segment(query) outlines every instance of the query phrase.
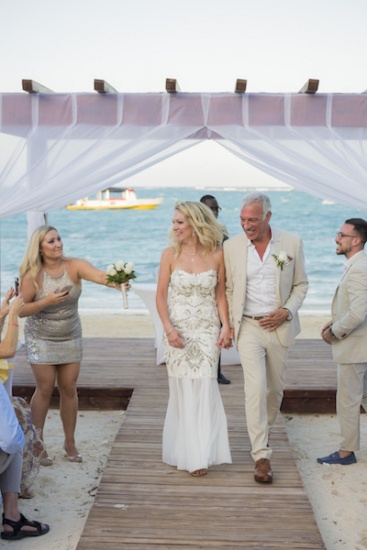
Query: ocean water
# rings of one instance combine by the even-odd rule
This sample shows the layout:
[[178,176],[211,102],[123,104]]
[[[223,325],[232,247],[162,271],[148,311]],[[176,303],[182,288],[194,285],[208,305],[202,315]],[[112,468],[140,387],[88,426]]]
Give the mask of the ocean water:
[[[222,209],[219,218],[227,227],[231,236],[242,231],[239,222],[242,197],[250,190],[228,189],[221,190],[190,188],[136,188],[138,198],[163,197],[163,202],[156,210],[138,211],[70,211],[64,208],[49,212],[48,221],[58,229],[63,239],[65,255],[85,258],[99,268],[105,269],[107,265],[121,259],[134,262],[137,275],[136,283],[156,283],[155,270],[159,264],[161,252],[168,245],[168,233],[171,223],[174,205],[177,200],[199,200],[201,196],[207,193],[215,195]],[[335,235],[346,218],[367,216],[364,212],[338,205],[298,191],[282,189],[265,191],[271,197],[273,214],[271,225],[301,235],[304,245],[307,270],[310,286],[303,308],[304,313],[329,313],[333,294],[343,271],[344,257],[335,255]],[[1,296],[3,297],[17,275],[27,244],[26,214],[0,220],[0,248]],[[80,306],[81,310],[120,310],[122,306],[119,294],[114,290],[84,281]],[[129,309],[145,309],[145,305],[133,291],[129,292]]]

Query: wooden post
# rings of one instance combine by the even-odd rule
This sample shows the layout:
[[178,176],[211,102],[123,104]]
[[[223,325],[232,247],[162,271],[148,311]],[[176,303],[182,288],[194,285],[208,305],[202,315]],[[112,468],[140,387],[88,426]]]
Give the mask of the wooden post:
[[32,80],[27,79],[23,79],[22,82],[22,86],[23,90],[29,93],[49,93],[54,91]]
[[299,93],[303,93],[314,94],[317,92],[319,84],[319,80],[317,79],[309,79],[304,85],[299,92]]
[[94,90],[98,92],[99,93],[118,93],[118,91],[108,83],[104,80],[96,79],[94,79]]
[[247,80],[241,79],[237,79],[236,82],[235,89],[235,93],[244,93],[246,90],[247,84]]
[[176,79],[172,79],[168,78],[166,80],[166,91],[169,93],[174,93],[181,92],[180,86],[179,85]]

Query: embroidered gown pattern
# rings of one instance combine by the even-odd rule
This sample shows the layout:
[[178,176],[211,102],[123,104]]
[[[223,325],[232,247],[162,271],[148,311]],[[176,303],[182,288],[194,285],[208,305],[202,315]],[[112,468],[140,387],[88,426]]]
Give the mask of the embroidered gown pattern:
[[171,323],[184,337],[184,349],[172,348],[165,337],[166,366],[169,378],[170,393],[163,434],[163,461],[180,469],[190,471],[208,467],[214,464],[231,463],[226,417],[217,381],[217,369],[220,350],[216,345],[220,331],[220,324],[215,293],[217,282],[217,271],[213,269],[196,274],[176,269],[171,276],[171,287],[169,301],[169,310]]

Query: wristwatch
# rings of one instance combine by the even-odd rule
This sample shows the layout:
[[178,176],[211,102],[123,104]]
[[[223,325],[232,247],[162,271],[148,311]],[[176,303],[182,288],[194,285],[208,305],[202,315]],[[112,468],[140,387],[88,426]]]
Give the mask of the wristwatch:
[[291,312],[286,308],[282,308],[285,309],[288,313],[288,315],[286,320],[289,321],[291,321],[293,318],[293,316]]

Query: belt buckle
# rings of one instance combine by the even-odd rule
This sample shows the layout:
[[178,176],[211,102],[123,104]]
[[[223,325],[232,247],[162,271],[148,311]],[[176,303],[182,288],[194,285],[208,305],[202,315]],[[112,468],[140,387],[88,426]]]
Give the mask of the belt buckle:
[[255,316],[247,315],[243,315],[244,317],[249,318],[252,320],[258,321],[265,317],[266,316]]

